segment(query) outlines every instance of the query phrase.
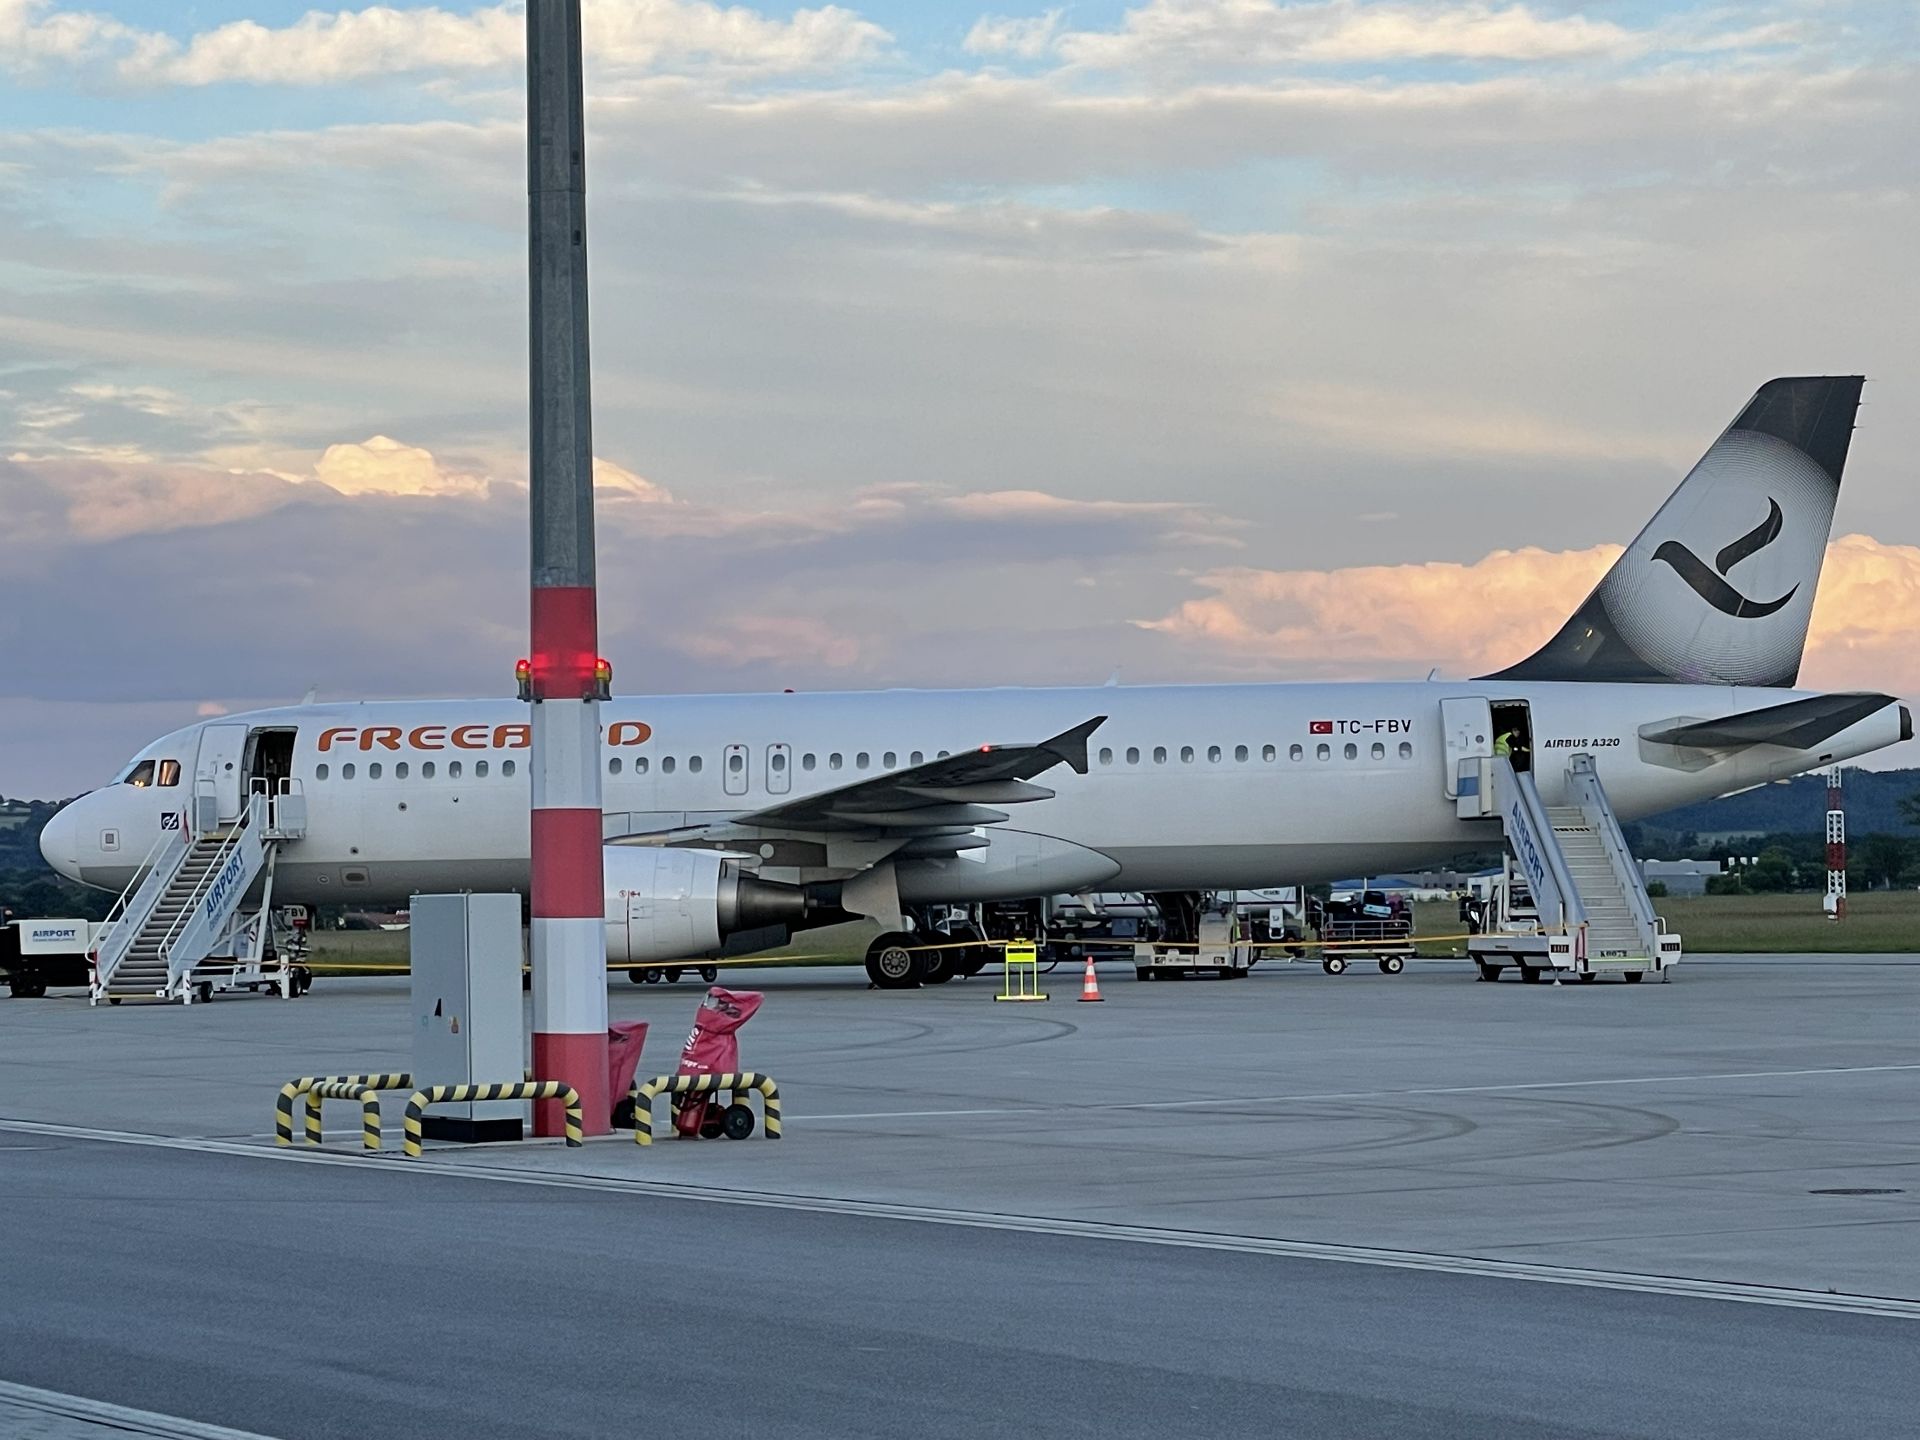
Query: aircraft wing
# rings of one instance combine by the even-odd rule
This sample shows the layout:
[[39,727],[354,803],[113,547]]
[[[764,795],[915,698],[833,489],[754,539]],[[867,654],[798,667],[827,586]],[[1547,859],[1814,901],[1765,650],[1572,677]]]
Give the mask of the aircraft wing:
[[1649,742],[1698,749],[1736,750],[1766,743],[1806,751],[1895,701],[1893,696],[1861,692],[1847,692],[1806,698],[1711,720],[1658,722],[1641,728],[1640,737]]
[[1088,771],[1088,738],[1108,717],[1097,716],[1054,737],[1033,743],[989,744],[733,817],[733,825],[816,831],[878,830],[911,835],[963,831],[1009,818],[993,806],[1051,798],[1053,791],[1030,782],[1032,778],[1063,762],[1080,775]]

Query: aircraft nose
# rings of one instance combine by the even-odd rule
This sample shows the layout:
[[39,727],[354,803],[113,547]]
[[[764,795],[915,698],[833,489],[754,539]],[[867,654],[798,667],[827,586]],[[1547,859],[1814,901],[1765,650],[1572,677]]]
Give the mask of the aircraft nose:
[[63,808],[50,818],[40,834],[40,845],[44,859],[54,870],[71,880],[80,881],[80,847],[81,823],[77,812],[80,804],[76,801]]

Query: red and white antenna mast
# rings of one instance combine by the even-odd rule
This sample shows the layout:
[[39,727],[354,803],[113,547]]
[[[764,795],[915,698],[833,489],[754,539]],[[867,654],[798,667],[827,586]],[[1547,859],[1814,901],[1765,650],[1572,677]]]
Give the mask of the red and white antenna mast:
[[1834,920],[1844,920],[1846,911],[1847,885],[1845,827],[1841,766],[1835,765],[1828,771],[1826,827],[1826,862],[1827,868],[1826,909]]

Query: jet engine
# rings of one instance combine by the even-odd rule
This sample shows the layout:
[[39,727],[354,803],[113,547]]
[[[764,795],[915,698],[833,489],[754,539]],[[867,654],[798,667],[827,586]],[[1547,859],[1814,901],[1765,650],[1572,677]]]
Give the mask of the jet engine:
[[741,869],[735,860],[717,851],[646,846],[609,846],[604,848],[607,948],[609,961],[650,962],[697,957],[717,951],[729,934],[802,921],[809,906],[801,888],[763,880]]

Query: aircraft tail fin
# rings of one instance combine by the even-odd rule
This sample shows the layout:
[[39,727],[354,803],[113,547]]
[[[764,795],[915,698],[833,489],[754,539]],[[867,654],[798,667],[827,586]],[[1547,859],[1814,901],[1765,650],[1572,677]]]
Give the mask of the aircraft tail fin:
[[1560,631],[1532,656],[1485,679],[1672,682],[1787,687],[1795,683],[1862,387],[1863,376],[1777,378],[1762,386]]

